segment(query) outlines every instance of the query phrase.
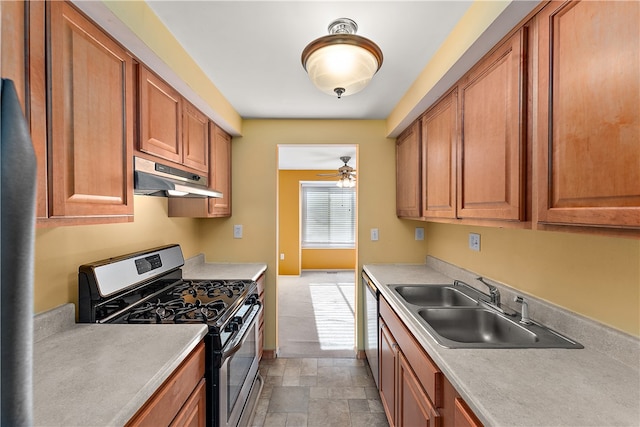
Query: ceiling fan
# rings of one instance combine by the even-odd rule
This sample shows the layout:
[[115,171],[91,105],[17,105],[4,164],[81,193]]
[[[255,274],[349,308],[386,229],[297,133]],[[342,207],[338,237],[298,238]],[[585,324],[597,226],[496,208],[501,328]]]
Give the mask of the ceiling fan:
[[339,158],[344,164],[343,166],[339,167],[336,173],[330,174],[318,174],[318,176],[339,177],[339,180],[337,184],[338,187],[355,187],[356,172],[357,171],[347,164],[351,158],[350,156],[343,156]]

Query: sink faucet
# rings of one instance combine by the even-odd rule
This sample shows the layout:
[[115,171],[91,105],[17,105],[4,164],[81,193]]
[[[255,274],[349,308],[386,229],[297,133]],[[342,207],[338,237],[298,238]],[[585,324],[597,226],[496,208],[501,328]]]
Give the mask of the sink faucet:
[[498,289],[494,286],[484,281],[483,277],[477,277],[476,279],[488,287],[489,289],[490,300],[492,304],[498,307],[500,307],[500,293]]
[[514,298],[514,302],[522,304],[521,319],[519,323],[527,325],[529,325],[533,323],[531,319],[529,318],[528,309],[528,303],[523,297],[519,296],[515,296]]

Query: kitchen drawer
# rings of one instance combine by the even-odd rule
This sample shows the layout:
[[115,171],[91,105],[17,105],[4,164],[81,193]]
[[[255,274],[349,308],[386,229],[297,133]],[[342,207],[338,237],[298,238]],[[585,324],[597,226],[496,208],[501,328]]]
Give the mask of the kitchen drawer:
[[441,408],[443,405],[443,374],[436,365],[415,340],[410,332],[384,299],[380,298],[380,317],[383,318],[389,330],[396,340],[398,344],[423,388],[436,408]]

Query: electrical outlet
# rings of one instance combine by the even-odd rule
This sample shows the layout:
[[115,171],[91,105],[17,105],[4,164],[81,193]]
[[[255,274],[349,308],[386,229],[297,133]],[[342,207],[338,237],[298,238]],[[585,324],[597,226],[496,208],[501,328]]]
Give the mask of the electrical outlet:
[[241,225],[235,225],[234,224],[233,229],[234,238],[239,239],[241,239],[243,236],[243,226]]
[[371,241],[378,241],[379,237],[379,233],[377,228],[372,228],[371,231]]
[[480,234],[474,233],[469,233],[469,248],[474,251],[480,251]]
[[424,240],[424,228],[420,227],[416,227],[415,230],[415,240],[419,241]]
[[286,254],[282,253],[280,255],[280,260],[284,260],[285,259],[285,255]]

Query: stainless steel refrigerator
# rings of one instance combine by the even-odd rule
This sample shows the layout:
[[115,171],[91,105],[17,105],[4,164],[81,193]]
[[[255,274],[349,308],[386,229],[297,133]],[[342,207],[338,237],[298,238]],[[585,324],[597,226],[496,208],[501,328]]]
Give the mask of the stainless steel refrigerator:
[[0,265],[1,269],[0,294],[0,373],[1,377],[0,398],[0,425],[5,426],[29,426],[33,424],[32,413],[33,315],[33,291],[36,181],[36,161],[27,123],[20,105],[14,84],[11,80],[1,79],[0,84],[0,138],[1,152],[0,203],[1,225],[0,233],[1,247]]

